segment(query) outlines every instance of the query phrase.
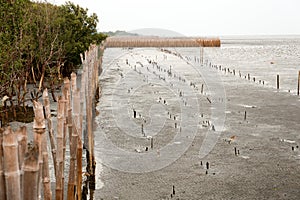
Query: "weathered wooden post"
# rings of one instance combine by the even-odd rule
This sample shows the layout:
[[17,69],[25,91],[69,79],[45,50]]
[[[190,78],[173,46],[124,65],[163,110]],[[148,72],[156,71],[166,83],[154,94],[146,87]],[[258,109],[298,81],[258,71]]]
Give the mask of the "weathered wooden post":
[[82,133],[81,133],[83,138],[83,142],[86,147],[87,145],[87,136],[86,129],[87,131],[86,125],[87,127],[86,118],[86,110],[87,112],[86,103],[87,102],[86,99],[87,94],[86,87],[87,73],[86,69],[87,70],[85,66],[86,66],[86,60],[83,60],[83,68],[81,78],[81,106],[82,124]]
[[200,44],[200,64],[203,65],[203,61],[204,57],[203,59],[204,53],[204,49],[203,44]]
[[85,60],[82,61],[84,62],[82,62],[84,66],[82,71],[81,80],[81,85],[80,90],[81,88],[80,95],[81,100],[80,103],[80,129],[78,134],[79,136],[78,144],[77,157],[77,191],[78,199],[82,199],[82,191],[81,193],[82,185],[82,162],[83,144],[83,140],[86,140],[84,141],[85,145],[87,143],[86,136],[86,73],[86,67]]
[[[66,123],[67,131],[65,131],[65,134],[68,130],[69,136],[69,140],[71,139],[72,131],[72,116],[71,99],[71,83],[69,79],[67,78],[64,79],[64,84],[63,93],[66,105],[65,104],[64,111],[64,115],[66,119]],[[64,152],[66,148],[66,141],[64,141]],[[65,139],[67,135],[66,133],[65,137]]]
[[298,84],[297,93],[298,97],[299,95],[300,90],[299,92],[300,89],[300,70],[298,73]]
[[70,167],[69,171],[68,190],[68,200],[72,200],[75,199],[76,183],[77,183],[76,178],[76,163],[77,151],[78,139],[78,135],[80,124],[79,126],[80,121],[79,117],[80,109],[80,91],[78,90],[73,92],[72,104],[72,108],[74,116],[73,117],[72,126],[73,130],[72,131],[72,135],[70,139]]
[[[82,186],[82,154],[83,150],[82,137],[83,118],[82,113],[82,103],[80,100],[79,111],[79,122],[78,127],[79,125],[78,133],[78,137],[77,154],[77,199],[82,199],[81,193],[82,194],[81,190]],[[80,94],[81,96],[81,91]],[[76,118],[75,119],[76,121]]]
[[43,163],[42,174],[43,186],[44,196],[44,200],[52,200],[51,183],[50,178],[49,161],[48,156],[47,139],[46,134],[43,134],[42,139],[42,155]]
[[21,184],[21,198],[23,195],[23,174],[24,176],[22,168],[24,160],[25,154],[27,151],[27,131],[26,126],[22,126],[24,127],[20,127],[15,133],[17,135],[18,139],[18,145],[19,163],[19,167],[21,179],[20,178]]
[[150,140],[150,148],[153,149],[153,137],[151,137]]
[[23,168],[24,173],[23,180],[24,184],[23,185],[23,200],[36,200],[38,199],[39,189],[38,185],[39,183],[39,148],[37,144],[34,144],[28,148],[28,152],[25,155],[24,163]]
[[[63,119],[64,123],[63,136],[63,159],[62,170],[64,173],[65,167],[65,163],[66,157],[65,157],[67,145],[67,138],[69,138],[69,143],[71,142],[70,139],[71,139],[72,131],[72,119],[71,100],[71,85],[70,81],[67,77],[64,79],[63,96],[65,105],[64,106],[64,110],[63,114],[64,118]],[[66,177],[62,176],[62,195],[64,195],[65,191],[65,178]]]
[[77,89],[77,77],[75,73],[73,71],[71,74],[71,87],[72,93],[76,91]]
[[3,150],[2,146],[3,140],[3,135],[4,129],[0,128],[0,199],[1,199],[5,200],[6,198],[5,180],[4,171],[3,164],[4,166],[3,159]]
[[12,131],[10,127],[8,127],[4,130],[3,135],[3,159],[5,179],[6,198],[10,200],[11,199],[21,199],[21,195],[20,180],[19,163],[18,158],[18,142],[17,137]]
[[279,88],[279,74],[277,74],[277,91]]
[[33,104],[34,111],[35,115],[33,127],[34,133],[34,142],[38,145],[39,149],[39,165],[40,171],[38,187],[39,192],[40,194],[40,181],[42,180],[43,184],[44,194],[44,199],[48,200],[52,199],[49,170],[48,160],[48,156],[47,141],[45,135],[46,126],[45,122],[43,105],[39,102],[34,101]]
[[54,168],[54,174],[56,174],[56,151],[55,140],[52,120],[51,115],[50,106],[50,102],[48,94],[47,88],[46,88],[43,93],[43,103],[44,101],[45,114],[47,121],[48,130],[50,142],[51,147],[52,157]]
[[20,127],[15,133],[18,137],[18,143],[19,147],[18,145],[19,159],[19,168],[21,171],[23,162],[25,155],[25,154],[27,151],[27,131],[26,126],[22,126],[24,127]]
[[[87,112],[86,110],[87,116],[87,120],[86,118],[87,123],[87,127],[88,145],[89,156],[88,161],[88,171],[92,176],[93,174],[93,151],[93,143],[92,116],[93,97],[93,87],[92,89],[93,84],[91,79],[93,75],[92,74],[92,67],[88,67],[87,71],[88,75],[87,75],[89,82],[88,80],[87,87],[88,85],[87,92],[87,99],[86,97],[87,102],[86,104]],[[93,58],[86,56],[88,59],[88,66],[92,64],[94,60]]]
[[56,159],[57,159],[56,165],[57,163],[56,170],[57,170],[56,175],[56,200],[62,200],[63,198],[63,163],[64,165],[63,156],[64,136],[64,114],[65,100],[63,97],[59,97],[58,101],[57,118],[57,136],[56,134],[57,142],[57,155]]

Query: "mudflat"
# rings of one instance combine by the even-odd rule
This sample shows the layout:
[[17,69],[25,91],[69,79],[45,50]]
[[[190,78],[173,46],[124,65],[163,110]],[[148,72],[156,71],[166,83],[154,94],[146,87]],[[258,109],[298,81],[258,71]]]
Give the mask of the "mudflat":
[[[208,65],[203,66],[204,71],[199,67],[189,68],[189,61],[181,57],[155,49],[142,51],[142,50],[119,49],[120,56],[113,59],[104,55],[103,72],[100,77],[101,95],[97,108],[99,113],[95,120],[95,153],[97,164],[97,173],[96,190],[94,194],[95,199],[126,199],[130,200],[153,199],[258,199],[300,199],[300,193],[300,120],[300,101],[298,96],[253,83],[236,75],[219,72]],[[152,154],[158,156],[157,160],[150,160],[139,167],[139,162],[120,163],[125,162],[115,150],[111,148],[111,154],[107,155],[107,151],[103,153],[104,139],[111,141],[114,147],[128,153],[130,160],[136,154],[138,158]],[[217,73],[225,94],[221,97],[214,98],[214,88],[209,88],[205,81],[206,72]],[[163,148],[174,143],[180,145],[180,143],[188,144],[178,158],[171,152],[167,155],[163,153]],[[225,113],[224,126],[214,126],[214,102],[221,102],[223,106],[217,108],[220,112]],[[199,153],[208,134],[216,134],[210,152],[203,157]],[[171,159],[170,163],[157,167],[154,161],[163,162],[160,158]],[[173,140],[179,135],[185,135],[179,140]],[[190,143],[186,142],[183,138],[191,139]],[[201,94],[201,84],[205,86]],[[149,143],[153,137],[153,146]],[[105,153],[110,159],[103,157]]]

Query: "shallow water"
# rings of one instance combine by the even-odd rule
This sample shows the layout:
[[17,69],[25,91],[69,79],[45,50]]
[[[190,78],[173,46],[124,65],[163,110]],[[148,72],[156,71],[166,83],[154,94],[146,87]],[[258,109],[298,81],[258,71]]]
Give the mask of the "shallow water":
[[[288,92],[290,90],[291,93],[295,95],[297,91],[298,72],[300,69],[300,41],[299,37],[274,38],[270,37],[266,37],[262,39],[256,38],[251,38],[245,39],[241,38],[229,39],[223,39],[222,42],[221,48],[204,48],[204,60],[210,62],[214,65],[222,66],[224,68],[230,68],[231,72],[234,68],[237,74],[240,70],[243,78],[249,74],[252,82],[254,76],[258,85],[259,80],[265,81],[265,86],[277,89],[276,80],[277,73],[280,77],[280,90]],[[199,57],[200,51],[199,49],[191,48],[176,48],[177,51],[184,55],[192,58],[195,56]]]

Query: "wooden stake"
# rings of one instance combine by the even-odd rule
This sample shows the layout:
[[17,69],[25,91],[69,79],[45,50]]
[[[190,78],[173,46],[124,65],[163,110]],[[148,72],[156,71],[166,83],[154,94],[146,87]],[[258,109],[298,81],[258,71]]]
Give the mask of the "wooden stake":
[[45,113],[47,121],[48,130],[50,141],[52,156],[53,163],[54,167],[54,174],[56,174],[56,150],[55,141],[54,132],[52,124],[53,124],[52,121],[50,107],[50,102],[48,94],[47,88],[46,88],[43,93],[43,100],[45,109]]
[[244,116],[244,120],[246,120],[247,114],[247,112],[245,110]]
[[38,189],[40,193],[40,181],[43,180],[44,198],[47,200],[51,200],[52,198],[50,182],[49,168],[48,163],[48,156],[47,143],[45,135],[46,126],[45,122],[43,105],[39,102],[34,101],[33,104],[34,111],[35,115],[33,127],[34,133],[34,142],[38,145],[39,149],[39,167],[40,173]]
[[153,149],[153,138],[151,136],[150,141],[150,148]]
[[279,74],[277,74],[277,91],[279,88]]
[[[71,89],[70,80],[66,77],[64,80],[63,95],[65,100],[64,103],[65,103],[64,110],[64,122],[63,141],[63,157],[62,170],[64,173],[65,167],[65,162],[66,158],[65,157],[67,145],[67,140],[69,137],[69,144],[71,143],[72,127],[72,119],[71,100]],[[66,177],[62,176],[62,199],[64,198],[65,188],[65,178]]]
[[76,162],[77,154],[78,136],[79,130],[80,124],[79,126],[80,120],[79,116],[80,110],[80,92],[81,91],[77,90],[73,92],[72,105],[72,109],[74,113],[72,124],[72,128],[73,128],[72,132],[72,136],[70,141],[70,167],[69,171],[68,190],[68,200],[72,200],[75,199],[75,191],[77,181],[76,180]]
[[71,74],[71,90],[73,94],[77,89],[77,77],[75,73],[73,71]]
[[18,138],[18,144],[19,162],[19,169],[21,172],[20,177],[21,175],[21,180],[20,178],[21,184],[21,190],[20,192],[22,197],[23,195],[23,174],[24,176],[22,168],[24,160],[25,155],[28,150],[27,147],[27,133],[26,126],[22,126],[24,127],[21,127],[15,132]]
[[16,136],[12,131],[10,127],[8,127],[4,130],[3,137],[3,162],[5,178],[6,194],[6,198],[9,199],[21,199],[21,197],[20,190],[21,192],[20,183],[20,175],[18,157],[18,141]]
[[57,118],[57,136],[56,134],[57,142],[57,165],[56,170],[57,168],[56,179],[56,200],[62,200],[63,198],[63,153],[64,135],[63,137],[64,131],[64,113],[65,101],[63,97],[59,97],[58,101]]
[[211,103],[212,103],[210,99],[207,97],[208,102]]
[[175,186],[173,184],[172,190],[172,194],[175,195]]
[[298,73],[298,84],[297,93],[298,97],[299,95],[300,90],[299,92],[300,89],[300,70]]
[[3,140],[3,135],[4,129],[0,128],[0,199],[4,199],[5,200],[6,198],[5,180],[4,171],[3,164],[4,166],[3,159],[3,150],[2,146]]
[[93,133],[92,118],[93,100],[93,96],[92,79],[91,81],[92,75],[92,70],[91,72],[92,67],[91,67],[87,69],[88,76],[87,74],[88,80],[87,95],[88,95],[86,100],[87,100],[86,106],[87,110],[86,112],[87,114],[87,120],[86,118],[87,124],[87,129],[88,141],[88,145],[89,157],[87,162],[89,162],[89,167],[88,172],[93,175],[93,170],[92,166],[93,162]]
[[27,131],[26,126],[22,126],[24,127],[21,127],[15,132],[18,137],[18,141],[19,147],[18,145],[19,159],[19,168],[20,170],[22,169],[23,161],[25,156],[25,152],[26,153],[28,149],[27,148]]
[[[77,199],[82,199],[82,158],[83,146],[82,139],[83,121],[83,114],[82,112],[84,111],[82,97],[82,91],[80,91],[80,98],[81,96],[80,106],[79,121],[80,119],[79,126],[78,136],[77,155]],[[80,89],[83,90],[83,88]]]
[[77,158],[77,199],[82,199],[82,151],[83,153],[82,146],[82,141],[79,137],[78,141]]
[[39,149],[37,144],[32,145],[34,146],[29,147],[28,151],[25,156],[24,164],[23,169],[24,173],[23,180],[24,183],[23,188],[23,200],[37,200],[38,198],[39,191],[38,190],[39,174]]

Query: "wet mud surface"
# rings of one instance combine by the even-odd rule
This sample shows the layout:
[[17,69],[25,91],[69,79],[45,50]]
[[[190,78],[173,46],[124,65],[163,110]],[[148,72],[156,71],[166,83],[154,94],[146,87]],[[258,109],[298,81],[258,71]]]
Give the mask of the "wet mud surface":
[[101,94],[97,107],[99,114],[95,120],[95,153],[97,166],[95,199],[128,199],[133,200],[150,199],[300,199],[300,193],[300,133],[300,103],[298,97],[287,92],[277,91],[273,88],[256,84],[231,73],[225,73],[206,61],[201,67],[197,57],[177,53],[154,48],[152,49],[106,49],[104,56],[103,71],[100,77]]

